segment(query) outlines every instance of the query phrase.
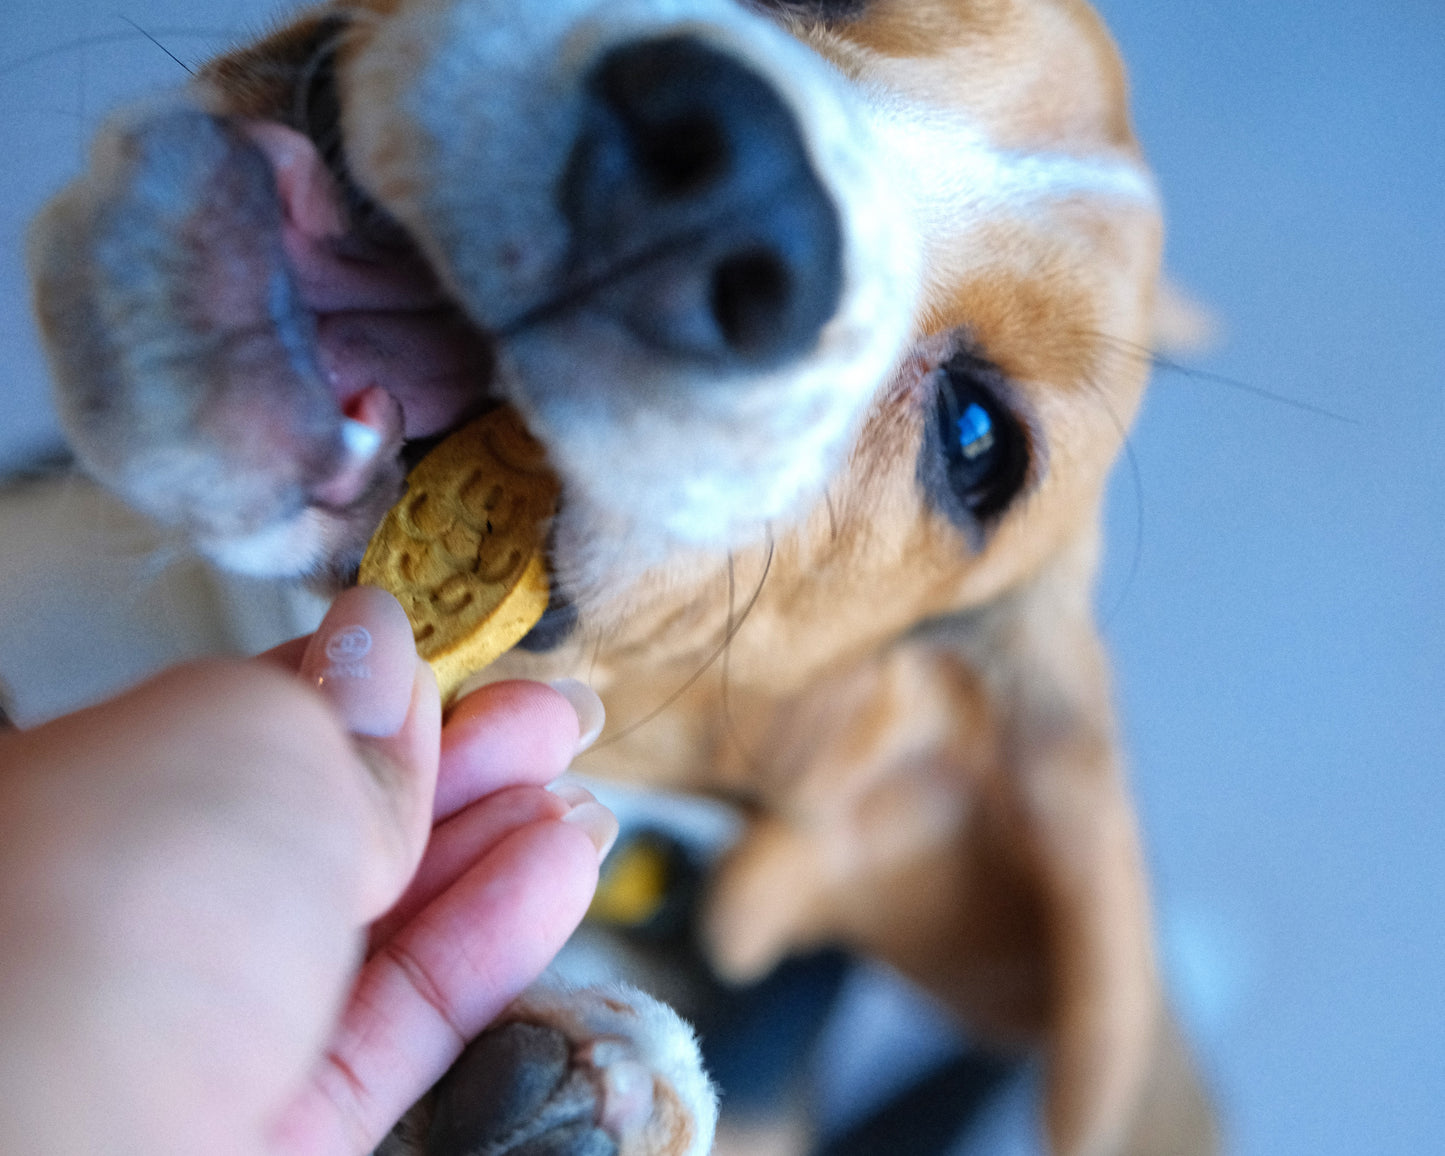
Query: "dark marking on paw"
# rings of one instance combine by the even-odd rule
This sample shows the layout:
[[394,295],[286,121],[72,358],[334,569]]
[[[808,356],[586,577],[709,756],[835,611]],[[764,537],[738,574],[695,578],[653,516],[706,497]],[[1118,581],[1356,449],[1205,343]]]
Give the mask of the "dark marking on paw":
[[591,1078],[573,1068],[571,1043],[559,1031],[531,1024],[511,1023],[486,1033],[472,1043],[438,1086],[433,1118],[423,1150],[429,1156],[617,1156],[617,1143],[597,1125],[597,1090]]
[[519,1147],[507,1150],[507,1156],[617,1156],[618,1148],[616,1142],[598,1127],[583,1125],[572,1125],[552,1131]]

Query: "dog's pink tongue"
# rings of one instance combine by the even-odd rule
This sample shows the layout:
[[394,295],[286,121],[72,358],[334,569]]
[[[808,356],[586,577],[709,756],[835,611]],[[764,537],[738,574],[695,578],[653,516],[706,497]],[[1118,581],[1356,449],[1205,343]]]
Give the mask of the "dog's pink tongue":
[[350,223],[336,183],[310,138],[277,123],[250,121],[244,130],[272,164],[283,217],[283,244],[289,266],[305,306],[316,314],[320,359],[340,406],[346,412],[352,399],[373,386],[384,390],[400,404],[407,439],[445,432],[458,423],[485,394],[491,367],[491,351],[486,341],[456,314],[418,253],[410,249],[391,249],[377,253],[365,251],[349,233]]
[[391,312],[341,312],[321,315],[317,320],[322,363],[342,408],[361,391],[378,384],[401,405],[405,438],[426,437],[452,429],[485,397],[492,359],[486,343],[450,309],[426,314]]

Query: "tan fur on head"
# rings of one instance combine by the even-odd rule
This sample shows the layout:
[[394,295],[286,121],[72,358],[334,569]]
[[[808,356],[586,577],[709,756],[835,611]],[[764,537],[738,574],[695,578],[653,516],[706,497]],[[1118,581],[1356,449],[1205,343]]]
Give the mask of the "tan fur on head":
[[[591,774],[735,800],[752,820],[712,883],[704,924],[716,967],[740,979],[814,943],[840,943],[900,966],[999,1046],[1036,1048],[1047,1062],[1047,1131],[1055,1152],[1080,1154],[1206,1150],[1210,1141],[1175,1108],[1201,1103],[1166,1016],[1157,972],[1145,876],[1091,603],[1103,486],[1139,404],[1159,319],[1180,313],[1158,287],[1159,198],[1131,132],[1123,70],[1107,33],[1083,0],[749,0],[373,0],[325,7],[286,31],[213,64],[174,105],[112,124],[91,175],[61,197],[37,230],[31,257],[66,411],[81,451],[103,479],[231,565],[276,574],[345,577],[397,488],[406,449],[503,398],[523,413],[563,484],[549,549],[554,609],[549,633],[499,662],[496,675],[587,678],[606,697],[610,729],[584,763]],[[650,232],[589,248],[564,195],[589,108],[586,87],[612,49],[679,36],[748,74],[797,137],[798,186],[836,220],[838,278],[831,313],[803,342],[774,357],[665,356],[616,311],[638,267],[642,294],[717,231],[798,206],[779,192],[694,232]],[[230,311],[214,310],[206,279],[227,255],[236,259]],[[408,372],[433,357],[443,386],[420,388]],[[245,388],[258,366],[267,402]]]

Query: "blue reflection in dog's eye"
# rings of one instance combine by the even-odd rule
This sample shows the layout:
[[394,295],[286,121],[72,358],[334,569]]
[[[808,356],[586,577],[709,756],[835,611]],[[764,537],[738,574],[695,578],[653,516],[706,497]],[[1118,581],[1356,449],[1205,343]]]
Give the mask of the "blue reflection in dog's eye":
[[995,440],[993,419],[983,406],[975,402],[969,404],[963,415],[956,420],[960,448],[966,460],[973,461],[993,448]]

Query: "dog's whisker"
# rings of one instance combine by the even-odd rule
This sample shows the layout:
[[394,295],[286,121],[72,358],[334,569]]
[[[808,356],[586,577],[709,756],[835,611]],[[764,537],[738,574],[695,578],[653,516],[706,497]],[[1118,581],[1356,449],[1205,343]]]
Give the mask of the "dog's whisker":
[[838,541],[840,532],[838,519],[830,487],[824,487],[824,500],[830,523],[830,539],[835,545]]
[[1116,353],[1134,357],[1160,371],[1176,374],[1193,381],[1221,386],[1294,409],[1345,424],[1358,427],[1363,424],[1359,420],[1317,404],[1235,378],[1192,367],[1168,357],[1146,346],[1099,331],[1086,330],[1080,335],[1112,345]]
[[727,562],[728,596],[728,632],[722,662],[720,699],[720,710],[725,731],[755,777],[760,774],[761,762],[739,734],[732,714],[730,692],[732,638],[736,635],[733,615],[735,607],[736,583],[734,554],[730,549]]
[[1123,458],[1129,471],[1135,496],[1134,539],[1129,566],[1113,605],[1101,617],[1101,627],[1107,627],[1122,609],[1141,570],[1144,550],[1145,524],[1145,501],[1142,469],[1129,428],[1115,409],[1106,388],[1090,374],[1082,378],[1082,383],[1110,420],[1120,435]]
[[1221,386],[1290,408],[1358,428],[1364,424],[1360,420],[1308,401],[1293,397],[1231,377],[1188,367],[1156,354],[1153,359],[1156,368],[1180,375],[1192,381]]
[[775,553],[775,543],[769,526],[767,539],[768,547],[762,575],[742,613],[734,620],[730,606],[723,639],[692,675],[660,704],[641,718],[630,724],[617,734],[609,737],[601,746],[620,741],[661,715],[697,683],[725,653],[755,606],[770,573]]
[[607,632],[599,630],[595,634],[591,657],[588,666],[589,675],[588,680],[589,684],[595,683],[597,668],[607,640]]
[[157,37],[127,16],[121,14],[120,19],[129,25],[153,44],[190,75],[194,76],[197,73],[195,69],[180,58]]
[[[215,28],[179,27],[157,28],[153,35],[131,22],[134,31],[101,33],[72,38],[0,64],[0,78],[4,78],[32,66],[46,63],[54,59],[90,49],[131,42],[140,37],[150,39],[175,59],[174,55],[156,40],[159,35],[173,39],[188,38],[215,41],[227,38],[230,34],[228,30]],[[183,62],[177,59],[177,63],[191,71]]]
[[1142,470],[1131,438],[1126,435],[1123,442],[1123,455],[1129,471],[1135,495],[1134,540],[1129,566],[1113,605],[1102,615],[1101,624],[1105,628],[1112,623],[1125,604],[1142,567],[1146,521]]

